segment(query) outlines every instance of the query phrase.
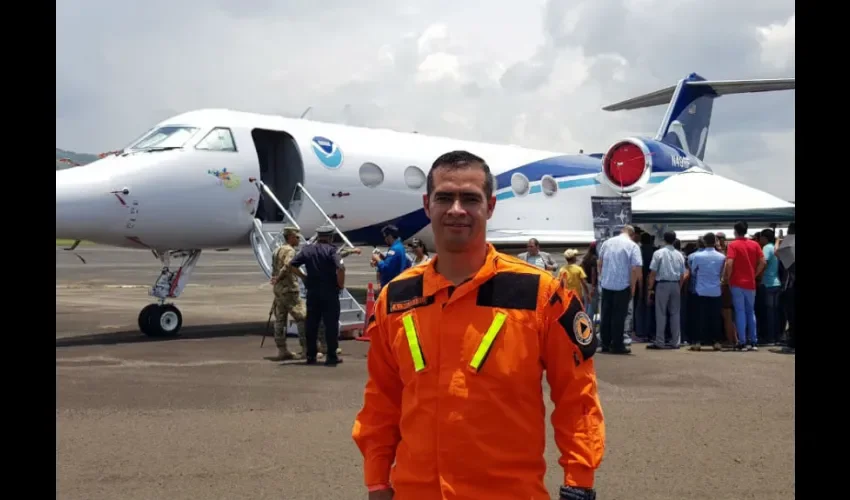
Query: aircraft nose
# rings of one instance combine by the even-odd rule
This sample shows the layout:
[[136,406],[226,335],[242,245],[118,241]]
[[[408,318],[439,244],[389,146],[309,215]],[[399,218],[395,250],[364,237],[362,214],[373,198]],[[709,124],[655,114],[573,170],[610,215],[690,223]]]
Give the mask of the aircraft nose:
[[121,222],[126,214],[126,201],[121,193],[112,193],[116,188],[110,185],[110,175],[100,169],[84,166],[56,172],[56,238],[99,241],[110,239],[109,235],[120,229]]

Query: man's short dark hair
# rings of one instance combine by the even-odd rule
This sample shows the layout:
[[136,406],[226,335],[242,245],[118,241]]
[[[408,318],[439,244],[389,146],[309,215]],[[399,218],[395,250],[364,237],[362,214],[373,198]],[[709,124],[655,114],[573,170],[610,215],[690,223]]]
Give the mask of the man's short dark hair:
[[734,226],[734,230],[737,236],[746,236],[748,228],[748,224],[746,222],[742,221],[737,221]]
[[795,235],[795,222],[791,222],[788,226],[787,230],[787,234],[790,235]]
[[702,239],[703,239],[707,248],[714,248],[714,247],[716,243],[716,235],[710,232],[704,235]]
[[653,237],[651,233],[645,232],[640,233],[640,238],[641,244],[647,245],[651,245]]
[[760,236],[764,238],[770,243],[774,243],[775,241],[775,234],[773,230],[771,229],[765,229],[761,231]]
[[394,238],[399,238],[399,228],[394,225],[390,224],[385,226],[381,230],[382,236],[387,237],[385,236],[390,236]]
[[427,194],[429,197],[433,194],[434,184],[433,176],[435,170],[439,168],[453,169],[454,170],[463,168],[476,167],[484,171],[485,175],[485,184],[483,188],[485,195],[488,199],[492,196],[494,189],[494,180],[489,167],[483,159],[467,151],[458,150],[449,152],[442,155],[435,160],[432,165],[427,176]]
[[675,242],[676,238],[676,233],[673,231],[666,231],[663,236],[665,243],[672,245]]

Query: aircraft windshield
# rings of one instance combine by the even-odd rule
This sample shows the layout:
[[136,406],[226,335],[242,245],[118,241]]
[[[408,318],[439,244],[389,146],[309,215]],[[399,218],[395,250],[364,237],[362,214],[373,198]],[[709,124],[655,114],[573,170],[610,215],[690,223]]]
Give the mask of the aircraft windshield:
[[152,131],[127,149],[136,151],[143,150],[170,149],[177,149],[182,148],[185,144],[199,129],[195,127],[183,126],[163,126]]

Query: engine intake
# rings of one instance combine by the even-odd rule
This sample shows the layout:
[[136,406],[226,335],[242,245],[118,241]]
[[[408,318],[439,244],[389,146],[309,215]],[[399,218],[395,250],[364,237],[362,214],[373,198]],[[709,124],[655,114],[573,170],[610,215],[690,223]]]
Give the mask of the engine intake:
[[652,170],[652,154],[645,142],[634,137],[619,141],[610,147],[602,159],[602,172],[605,183],[614,190],[623,193],[632,192],[642,188],[648,183]]

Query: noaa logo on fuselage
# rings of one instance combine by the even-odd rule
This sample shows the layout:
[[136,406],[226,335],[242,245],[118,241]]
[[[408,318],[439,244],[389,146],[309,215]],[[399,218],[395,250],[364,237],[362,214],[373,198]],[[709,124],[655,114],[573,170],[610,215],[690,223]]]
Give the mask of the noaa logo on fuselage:
[[329,139],[319,136],[317,136],[312,139],[311,145],[315,154],[321,163],[326,167],[332,169],[339,168],[343,162],[343,154],[339,146]]

